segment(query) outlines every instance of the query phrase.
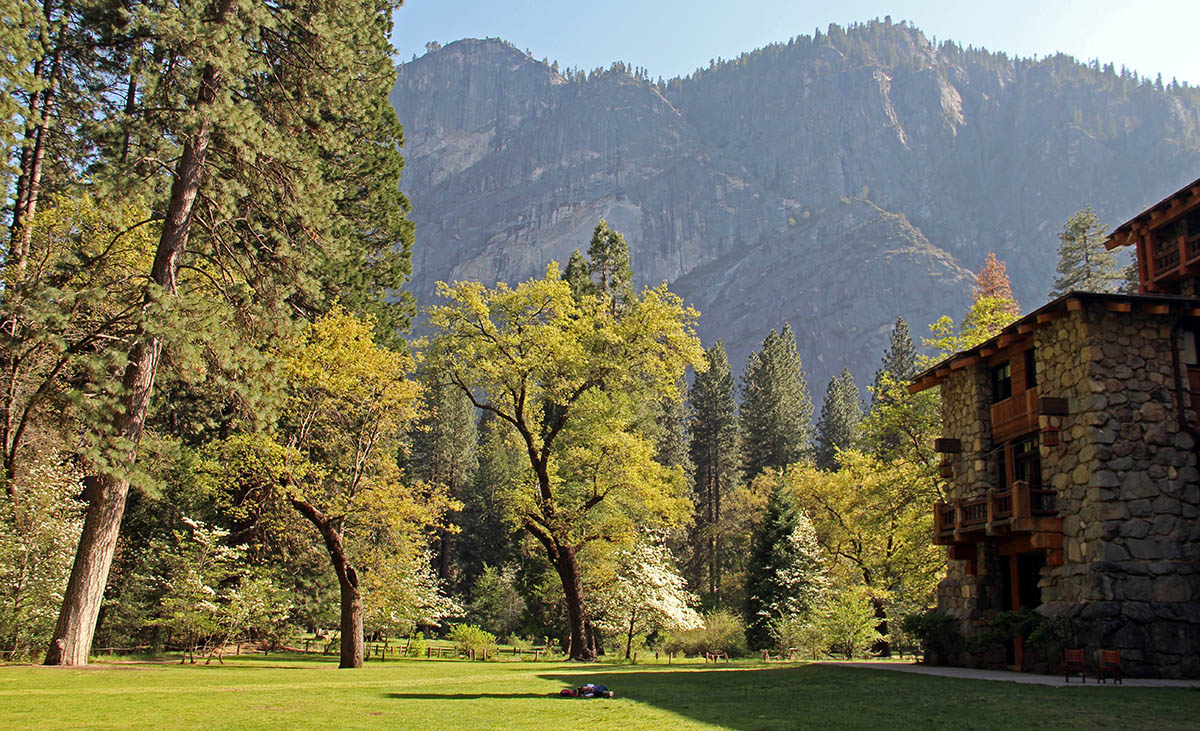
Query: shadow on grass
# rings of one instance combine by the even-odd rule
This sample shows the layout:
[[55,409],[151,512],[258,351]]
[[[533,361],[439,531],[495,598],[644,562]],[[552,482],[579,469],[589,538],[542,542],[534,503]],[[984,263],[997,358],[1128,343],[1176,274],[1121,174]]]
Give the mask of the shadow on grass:
[[1074,727],[1121,726],[1144,727],[1147,718],[1154,718],[1157,728],[1193,728],[1200,705],[1200,694],[1141,692],[1136,697],[1077,689],[1023,686],[1004,682],[964,680],[871,670],[808,665],[776,667],[679,670],[634,670],[622,672],[589,672],[585,669],[539,675],[574,687],[589,682],[604,684],[614,691],[616,697],[647,704],[700,722],[735,729],[882,727],[905,728],[950,728]]

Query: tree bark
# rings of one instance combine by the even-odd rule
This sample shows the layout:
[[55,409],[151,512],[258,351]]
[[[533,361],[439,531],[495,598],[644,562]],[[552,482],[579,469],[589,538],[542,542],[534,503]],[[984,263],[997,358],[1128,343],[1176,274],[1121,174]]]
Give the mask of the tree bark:
[[563,586],[567,609],[570,634],[570,659],[589,662],[596,659],[596,649],[590,637],[588,616],[586,610],[582,582],[575,550],[571,547],[559,546],[555,566]]
[[[84,525],[59,617],[45,660],[46,665],[83,665],[87,663],[97,619],[125,507],[129,485],[128,471],[132,469],[148,409],[163,344],[161,336],[147,334],[143,329],[135,340],[123,378],[122,410],[115,419],[114,432],[132,446],[123,457],[120,476],[108,472],[89,476],[85,482],[88,504]],[[185,143],[178,163],[151,273],[151,281],[169,297],[175,294],[180,261],[186,249],[194,210],[212,134],[212,123],[203,117],[196,131]],[[196,108],[211,106],[221,81],[220,72],[210,64],[203,70]],[[221,0],[217,23],[221,23],[233,7],[233,0]],[[142,313],[149,314],[156,297],[155,291],[147,290]]]
[[294,497],[289,500],[294,508],[316,527],[325,543],[340,586],[340,651],[339,668],[359,668],[363,666],[364,655],[363,605],[358,574],[346,555],[342,530],[338,524],[305,500]]

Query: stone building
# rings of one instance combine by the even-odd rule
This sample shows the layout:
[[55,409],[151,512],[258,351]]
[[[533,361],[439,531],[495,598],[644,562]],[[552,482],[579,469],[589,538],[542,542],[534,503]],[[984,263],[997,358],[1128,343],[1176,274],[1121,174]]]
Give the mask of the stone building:
[[[934,506],[934,542],[948,546],[950,569],[938,589],[938,608],[956,618],[967,637],[983,632],[999,610],[1028,608],[1064,620],[1071,642],[1092,654],[1102,649],[1120,649],[1127,675],[1200,678],[1200,472],[1197,467],[1200,360],[1197,343],[1200,326],[1200,179],[1117,229],[1107,246],[1136,245],[1141,294],[1119,295],[1074,292],[1053,301],[1014,322],[989,341],[956,354],[920,375],[909,388],[913,393],[936,385],[941,387],[943,434],[936,444],[949,499]],[[1001,655],[958,657],[957,662],[1030,668],[1036,659],[1017,640]]]

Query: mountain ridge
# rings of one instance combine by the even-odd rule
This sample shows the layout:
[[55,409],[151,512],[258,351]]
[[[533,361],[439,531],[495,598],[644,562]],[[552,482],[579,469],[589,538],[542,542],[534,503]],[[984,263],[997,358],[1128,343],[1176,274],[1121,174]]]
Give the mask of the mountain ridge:
[[[846,364],[861,384],[869,381],[896,315],[904,315],[919,335],[933,313],[959,315],[971,289],[965,269],[978,268],[988,250],[1005,259],[1026,310],[1041,304],[1053,271],[1058,229],[1070,214],[1089,203],[1114,225],[1200,172],[1200,91],[1186,87],[1164,87],[1101,65],[1087,66],[1061,56],[1036,61],[930,41],[914,27],[875,22],[791,39],[659,84],[623,64],[596,72],[557,71],[500,40],[459,40],[399,67],[391,100],[409,137],[403,188],[413,202],[417,228],[413,289],[427,305],[436,279],[520,280],[540,273],[551,258],[564,263],[575,248],[586,248],[591,229],[602,216],[626,235],[640,283],[668,282],[701,309],[705,343],[722,336],[737,367],[768,330],[792,322],[816,392]],[[776,298],[759,306],[754,323],[730,297],[751,296],[722,270],[753,272]],[[846,307],[867,281],[896,299]],[[905,243],[903,260],[885,256],[870,235]],[[825,245],[787,248],[819,231]],[[792,298],[777,280],[815,289]],[[765,273],[754,264],[755,257],[772,263]]]

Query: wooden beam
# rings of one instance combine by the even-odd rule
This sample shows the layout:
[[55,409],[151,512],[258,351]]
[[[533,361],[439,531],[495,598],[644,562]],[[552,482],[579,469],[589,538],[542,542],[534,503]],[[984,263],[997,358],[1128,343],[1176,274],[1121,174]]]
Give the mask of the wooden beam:
[[1147,304],[1142,307],[1143,313],[1155,315],[1164,315],[1170,313],[1170,305],[1166,304]]
[[980,356],[985,358],[990,356],[998,352],[996,347],[986,346],[980,349]]
[[1124,302],[1110,302],[1106,304],[1106,310],[1113,312],[1132,312],[1132,304],[1127,301]]
[[1060,319],[1065,316],[1065,312],[1061,310],[1056,310],[1054,311],[1044,312],[1037,315],[1036,320],[1038,324],[1043,325],[1054,321]]
[[1067,301],[1067,309],[1070,311],[1084,311],[1084,303],[1080,300],[1076,298],[1073,298]]
[[1190,317],[1200,317],[1200,308],[1193,308],[1185,310],[1185,314]]
[[939,367],[935,372],[935,376],[938,378],[943,378],[951,373],[951,369],[948,367]]
[[1019,334],[1028,334],[1033,332],[1036,328],[1036,322],[1024,322],[1019,325],[1017,329]]
[[1004,348],[1020,339],[1019,335],[1012,333],[1006,333],[999,336],[997,343],[1000,348]]
[[1068,400],[1065,398],[1041,397],[1038,401],[1038,410],[1039,414],[1051,416],[1064,416],[1068,415]]
[[975,356],[965,357],[957,359],[951,363],[951,370],[956,371],[979,362],[983,359],[980,356],[976,355]]
[[952,438],[947,438],[943,437],[934,439],[934,448],[935,452],[945,454],[962,452],[962,447],[961,440]]

